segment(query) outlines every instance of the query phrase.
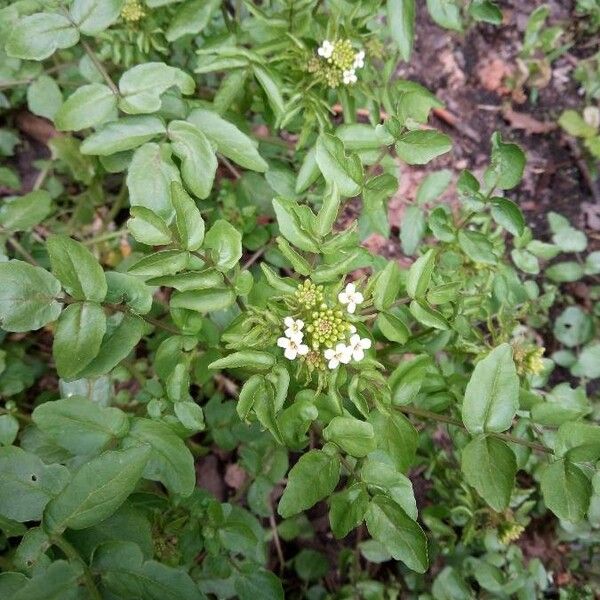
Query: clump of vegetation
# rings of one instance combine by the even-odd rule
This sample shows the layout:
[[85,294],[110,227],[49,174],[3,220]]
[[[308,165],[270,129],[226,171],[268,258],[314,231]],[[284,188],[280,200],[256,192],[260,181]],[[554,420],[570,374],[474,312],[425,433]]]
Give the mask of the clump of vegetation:
[[[587,307],[576,306],[568,284],[600,275],[599,251],[588,251],[588,238],[557,213],[548,214],[552,244],[536,240],[512,194],[523,178],[527,157],[518,145],[494,133],[488,163],[480,174],[463,169],[457,181],[454,208],[440,198],[452,179],[449,170],[433,170],[423,181],[400,229],[401,249],[415,260],[408,266],[370,251],[361,241],[374,233],[390,237],[387,202],[398,190],[397,163],[422,166],[452,151],[452,138],[429,125],[430,112],[443,104],[418,82],[394,77],[397,62],[410,57],[415,27],[415,2],[395,0],[351,3],[286,0],[275,3],[146,0],[0,1],[0,100],[9,125],[0,131],[1,170],[0,353],[0,598],[178,598],[394,598],[541,597],[551,584],[550,567],[525,555],[518,543],[534,519],[558,519],[564,540],[578,536],[591,548],[598,528],[600,438],[591,386],[600,377],[599,292],[594,287]],[[21,140],[11,125],[25,107],[51,130],[31,186],[23,181],[14,157]],[[468,3],[426,2],[434,21],[457,32],[473,21],[500,24],[503,15],[493,2],[478,0]],[[201,464],[214,456],[227,457],[226,482],[237,492],[228,499],[207,484]],[[541,11],[528,28],[529,53],[554,46],[561,32],[544,33]],[[576,128],[594,152],[590,110],[561,117],[565,129]],[[571,376],[568,382],[551,379],[556,366]],[[340,219],[349,205],[357,207],[357,219]],[[415,480],[427,486],[426,502],[419,495]]]

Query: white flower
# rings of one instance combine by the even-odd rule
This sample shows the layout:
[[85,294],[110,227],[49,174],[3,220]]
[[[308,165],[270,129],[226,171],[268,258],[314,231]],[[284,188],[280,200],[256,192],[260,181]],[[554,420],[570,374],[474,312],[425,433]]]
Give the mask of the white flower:
[[324,40],[322,44],[318,49],[318,55],[328,60],[332,55],[334,48],[334,44],[327,40]]
[[344,291],[339,293],[338,298],[339,302],[344,305],[348,305],[347,308],[348,312],[352,314],[356,311],[356,306],[360,304],[364,301],[364,297],[361,293],[356,291],[356,287],[354,283],[348,283]]
[[298,343],[302,342],[303,336],[302,330],[304,326],[304,322],[299,319],[294,319],[289,316],[284,318],[284,324],[286,328],[284,333],[286,337]]
[[283,355],[289,360],[294,360],[298,355],[302,356],[306,355],[310,351],[307,345],[303,344],[299,341],[285,337],[280,337],[277,341],[277,345],[285,350]]
[[344,364],[348,364],[351,359],[351,349],[343,343],[340,343],[336,345],[335,349],[326,349],[324,353],[324,358],[328,361],[328,365],[329,369],[334,369],[338,367],[340,363]]
[[360,338],[359,334],[355,334],[351,336],[350,341],[348,348],[350,351],[352,359],[356,361],[361,361],[364,357],[364,351],[370,348],[372,344],[371,340],[367,338]]
[[355,334],[357,331],[356,327],[350,323],[349,330],[351,334]]
[[346,85],[353,84],[357,82],[357,77],[353,68],[352,70],[347,70],[343,71],[343,83]]
[[361,50],[357,52],[355,56],[353,65],[353,69],[356,69],[364,67],[364,63],[365,53],[363,50]]

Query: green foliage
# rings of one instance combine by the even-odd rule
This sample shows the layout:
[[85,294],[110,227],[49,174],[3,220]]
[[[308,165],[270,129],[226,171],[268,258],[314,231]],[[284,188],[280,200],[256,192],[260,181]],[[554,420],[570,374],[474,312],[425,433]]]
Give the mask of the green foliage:
[[[15,114],[26,106],[61,132],[52,138],[33,191],[21,193],[21,179],[8,167],[0,173],[10,192],[0,207],[0,340],[0,529],[2,598],[280,599],[299,588],[285,578],[296,572],[305,598],[382,598],[407,593],[407,597],[466,598],[482,595],[533,597],[547,588],[547,573],[539,561],[526,562],[514,541],[531,518],[553,513],[568,532],[598,527],[600,437],[589,380],[599,379],[598,290],[579,308],[559,285],[599,275],[599,252],[588,252],[588,238],[558,214],[548,214],[552,243],[534,240],[517,203],[503,195],[520,184],[526,157],[516,143],[492,135],[490,161],[480,180],[465,170],[456,181],[456,211],[439,199],[453,188],[451,169],[432,171],[423,180],[398,233],[403,251],[414,258],[410,266],[373,253],[360,243],[374,233],[391,237],[386,204],[398,190],[397,162],[421,166],[452,151],[452,139],[428,125],[429,114],[443,103],[416,82],[395,78],[398,56],[408,62],[416,33],[416,1],[238,3],[154,0],[79,0],[46,2],[0,2],[1,66],[13,82],[0,99]],[[491,0],[428,0],[426,6],[434,23],[460,33],[477,21],[498,25],[503,13]],[[323,587],[331,556],[320,549],[310,519],[326,516],[342,550],[336,557],[340,585],[331,594]],[[526,55],[553,48],[559,32],[544,33],[545,10],[535,11],[526,30]],[[560,125],[588,142],[598,131],[570,111]],[[395,560],[402,566],[384,570],[390,581],[374,581],[361,565]],[[1,129],[0,155],[13,157],[20,138]],[[574,383],[547,384],[554,367],[568,369]],[[554,334],[553,355],[544,358],[538,331]],[[209,479],[221,469],[228,490],[216,489]]]

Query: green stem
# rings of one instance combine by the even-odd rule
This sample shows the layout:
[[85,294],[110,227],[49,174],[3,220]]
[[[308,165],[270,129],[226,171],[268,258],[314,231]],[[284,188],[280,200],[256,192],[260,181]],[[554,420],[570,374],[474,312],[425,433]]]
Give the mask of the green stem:
[[78,562],[83,566],[84,581],[92,600],[102,600],[102,597],[96,585],[91,571],[88,566],[78,552],[66,539],[61,536],[52,537],[52,543],[62,551],[69,560]]
[[115,96],[119,97],[120,95],[118,88],[97,56],[93,50],[86,41],[82,40],[81,44],[84,50],[98,71],[102,76],[110,89]]
[[23,256],[31,265],[36,266],[38,264],[34,257],[25,249],[15,237],[9,236],[7,239],[7,243],[17,252]]
[[[444,415],[427,410],[407,405],[400,405],[392,407],[396,410],[402,413],[455,426],[460,428],[466,430],[465,426],[460,420]],[[524,446],[536,451],[549,454],[554,454],[553,450],[540,443],[534,442],[505,433],[490,432],[486,434],[508,442]]]
[[127,234],[127,230],[119,230],[105,233],[86,240],[81,240],[81,243],[85,245],[94,245],[94,244],[125,236]]

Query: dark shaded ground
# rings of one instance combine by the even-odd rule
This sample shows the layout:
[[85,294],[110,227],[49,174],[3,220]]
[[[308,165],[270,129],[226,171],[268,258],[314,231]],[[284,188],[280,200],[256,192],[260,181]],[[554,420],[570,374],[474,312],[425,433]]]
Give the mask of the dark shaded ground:
[[[438,160],[435,166],[459,170],[464,167],[478,172],[485,167],[489,156],[489,138],[494,131],[501,131],[503,138],[519,143],[526,152],[528,161],[523,183],[509,195],[520,204],[536,233],[543,236],[547,231],[545,214],[552,210],[567,216],[575,226],[591,229],[589,221],[583,217],[594,197],[576,160],[575,152],[562,132],[553,125],[564,109],[581,107],[582,100],[571,74],[579,58],[589,57],[598,50],[600,40],[586,39],[579,30],[579,23],[572,18],[575,2],[567,0],[552,0],[545,2],[530,0],[499,1],[504,13],[504,23],[500,28],[479,23],[463,35],[442,30],[431,21],[422,2],[419,14],[415,50],[410,65],[401,66],[398,75],[418,81],[437,94],[451,114],[459,118],[454,127],[437,117],[435,125],[445,129],[453,137],[454,147],[451,154]],[[508,82],[517,69],[517,59],[528,17],[541,3],[551,8],[550,24],[568,22],[566,37],[575,41],[573,47],[553,64],[551,81],[548,86],[540,89],[537,103],[533,104],[528,100],[519,105],[512,96]],[[597,194],[600,198],[600,188],[596,182]],[[592,237],[598,238],[597,232],[592,231]]]

